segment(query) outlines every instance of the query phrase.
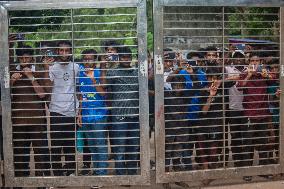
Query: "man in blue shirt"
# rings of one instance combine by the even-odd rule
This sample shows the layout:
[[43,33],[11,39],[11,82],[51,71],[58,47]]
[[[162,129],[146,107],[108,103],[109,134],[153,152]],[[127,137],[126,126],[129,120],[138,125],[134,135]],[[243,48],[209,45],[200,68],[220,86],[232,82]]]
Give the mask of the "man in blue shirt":
[[107,161],[108,159],[107,134],[107,126],[106,121],[107,115],[107,111],[105,103],[105,91],[100,84],[100,79],[101,71],[96,67],[95,58],[95,50],[86,50],[82,53],[84,57],[83,63],[80,67],[79,81],[80,101],[79,115],[77,121],[80,128],[79,130],[84,132],[88,142],[88,146],[91,153],[94,170],[94,175],[107,175],[107,170],[108,165]]

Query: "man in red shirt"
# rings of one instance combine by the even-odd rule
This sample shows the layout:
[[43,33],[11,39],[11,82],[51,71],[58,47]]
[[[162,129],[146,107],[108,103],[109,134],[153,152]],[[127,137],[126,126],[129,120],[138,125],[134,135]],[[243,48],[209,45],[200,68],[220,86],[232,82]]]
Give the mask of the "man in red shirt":
[[269,119],[271,116],[269,110],[267,88],[271,82],[272,76],[262,64],[262,61],[260,57],[257,53],[252,53],[250,56],[248,69],[247,69],[241,74],[240,79],[237,85],[240,90],[243,90],[244,96],[243,104],[244,108],[244,114],[249,120],[249,125],[247,130],[244,135],[245,140],[243,148],[243,153],[247,153],[247,158],[244,163],[248,166],[252,166],[253,162],[254,149],[258,151],[259,155],[259,164],[262,165],[268,164],[268,159],[269,147],[268,140],[271,132],[273,132],[273,129],[269,123]]

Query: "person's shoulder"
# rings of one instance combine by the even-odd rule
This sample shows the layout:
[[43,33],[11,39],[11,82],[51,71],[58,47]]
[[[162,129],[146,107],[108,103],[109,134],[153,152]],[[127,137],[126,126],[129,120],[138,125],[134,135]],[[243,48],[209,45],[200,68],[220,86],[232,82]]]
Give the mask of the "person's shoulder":
[[183,69],[179,71],[179,74],[188,74],[186,70]]
[[55,70],[58,70],[59,68],[59,63],[58,62],[54,62],[53,64],[49,66],[49,71],[51,72]]
[[77,69],[79,69],[81,64],[74,62],[74,67]]
[[203,70],[199,69],[198,68],[197,73],[200,75],[206,75],[206,74]]
[[116,75],[117,72],[118,71],[114,69],[110,69],[106,71],[106,75],[108,76],[112,76]]
[[79,64],[75,62],[69,62],[68,67],[74,69],[79,69],[80,68],[80,64]]

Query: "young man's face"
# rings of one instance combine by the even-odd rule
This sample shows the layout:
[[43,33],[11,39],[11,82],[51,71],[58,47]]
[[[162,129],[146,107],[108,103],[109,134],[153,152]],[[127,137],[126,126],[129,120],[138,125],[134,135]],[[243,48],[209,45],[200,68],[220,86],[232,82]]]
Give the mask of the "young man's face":
[[117,48],[113,47],[107,47],[106,52],[109,54],[116,54],[117,52]]
[[191,64],[186,60],[181,60],[180,63],[180,67],[184,70],[188,70],[186,69],[190,68]]
[[243,66],[245,63],[245,57],[236,57],[233,61],[234,65],[236,65]]
[[261,60],[260,57],[256,56],[252,56],[249,61],[250,65],[254,65],[257,66],[261,64]]
[[206,59],[210,62],[216,62],[217,58],[217,52],[213,51],[210,51],[206,53]]
[[58,56],[60,61],[65,62],[70,61],[71,57],[71,51],[72,51],[70,46],[67,44],[61,44],[58,48]]
[[96,67],[95,62],[95,55],[87,54],[85,55],[83,55],[83,63],[85,68],[94,68]]
[[216,83],[214,84],[219,83],[220,83],[221,79],[219,76],[213,75],[208,75],[207,78],[208,82],[212,84],[212,83]]
[[33,62],[33,58],[32,55],[28,54],[23,54],[20,58],[19,56],[19,61],[21,66],[23,67],[28,66]]
[[178,95],[181,94],[182,90],[183,88],[184,90],[184,83],[180,82],[181,83],[172,83],[172,86],[173,90],[178,90],[176,91],[174,92]]
[[165,69],[172,68],[174,63],[173,64],[174,61],[173,60],[165,59],[164,62],[164,67]]
[[130,67],[131,63],[131,59],[132,61],[131,56],[125,55],[124,55],[120,57],[120,65],[123,67]]
[[181,83],[172,83],[172,88],[175,90],[184,89],[184,84],[180,82]]

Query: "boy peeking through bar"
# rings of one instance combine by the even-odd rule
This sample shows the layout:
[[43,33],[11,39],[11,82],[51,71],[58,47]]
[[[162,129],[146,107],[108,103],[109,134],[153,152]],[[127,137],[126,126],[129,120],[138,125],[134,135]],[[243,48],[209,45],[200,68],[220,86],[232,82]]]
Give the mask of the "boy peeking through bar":
[[77,124],[79,125],[78,133],[79,131],[87,141],[87,147],[91,154],[93,166],[94,170],[93,175],[107,175],[108,159],[108,154],[107,131],[107,112],[105,98],[106,93],[104,89],[101,84],[101,70],[96,65],[96,51],[91,49],[82,52],[83,58],[82,63],[80,66],[79,82],[80,102],[79,112],[77,120]]
[[14,155],[15,176],[17,177],[30,176],[30,170],[29,164],[30,160],[30,146],[31,144],[34,152],[35,170],[35,176],[50,176],[50,162],[47,135],[47,125],[45,115],[45,104],[44,104],[46,93],[44,86],[43,73],[36,70],[34,58],[34,52],[31,46],[23,46],[16,51],[19,64],[11,69],[11,77],[10,84],[11,82],[12,106],[13,141]]

